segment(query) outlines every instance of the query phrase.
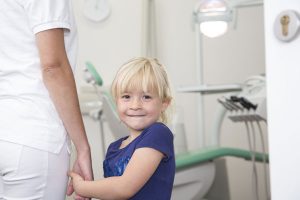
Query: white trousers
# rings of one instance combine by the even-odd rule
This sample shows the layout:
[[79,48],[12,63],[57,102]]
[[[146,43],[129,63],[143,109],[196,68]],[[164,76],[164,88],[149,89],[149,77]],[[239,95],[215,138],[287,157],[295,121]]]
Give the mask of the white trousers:
[[59,154],[55,154],[21,145],[0,140],[0,200],[64,200],[65,198],[67,183],[68,181],[67,172],[69,168],[69,164],[70,156],[67,150],[67,145],[66,143]]

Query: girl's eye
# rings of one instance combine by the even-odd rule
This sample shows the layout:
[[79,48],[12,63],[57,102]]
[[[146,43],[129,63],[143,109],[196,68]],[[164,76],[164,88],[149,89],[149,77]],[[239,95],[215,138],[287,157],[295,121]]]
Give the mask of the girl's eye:
[[153,98],[149,95],[144,95],[143,98],[145,100],[149,100]]
[[124,99],[129,99],[130,97],[130,95],[122,95],[121,98]]

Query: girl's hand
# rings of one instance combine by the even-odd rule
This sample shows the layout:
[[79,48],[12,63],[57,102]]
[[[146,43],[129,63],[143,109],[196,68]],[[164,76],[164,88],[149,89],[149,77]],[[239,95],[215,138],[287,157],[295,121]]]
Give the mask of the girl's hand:
[[82,177],[78,174],[72,171],[70,171],[69,170],[68,175],[71,178],[70,183],[70,184],[75,191],[76,194],[75,197],[76,200],[85,200],[90,198],[85,198],[78,195],[77,193],[80,182],[84,181],[83,177]]
[[84,179],[78,174],[74,172],[70,171],[69,173],[68,171],[68,176],[72,179],[73,185],[73,186],[80,181],[84,181]]
[[[73,178],[70,175],[72,173],[76,174],[74,176],[78,175],[79,176],[84,180],[93,180],[93,176],[91,164],[91,160],[90,151],[84,152],[80,151],[82,152],[77,152],[77,158],[74,163],[73,166],[72,170],[69,174],[70,177]],[[69,196],[74,192],[75,186],[73,183],[73,179],[72,178],[69,183],[67,191],[67,195]],[[79,196],[75,191],[75,199],[78,200],[90,200],[90,198],[86,198]],[[77,185],[79,181],[76,181],[76,183]]]

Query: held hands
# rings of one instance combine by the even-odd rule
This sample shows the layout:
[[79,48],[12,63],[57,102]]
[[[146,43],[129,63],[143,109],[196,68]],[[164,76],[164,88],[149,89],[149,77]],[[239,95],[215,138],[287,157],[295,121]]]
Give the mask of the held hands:
[[[84,153],[80,152],[77,152],[77,158],[73,166],[72,172],[69,172],[68,174],[71,178],[70,182],[69,183],[67,191],[67,195],[70,196],[74,191],[75,188],[75,194],[76,192],[77,193],[78,185],[81,181],[88,180],[93,180],[93,176],[91,163],[91,159],[90,152]],[[82,197],[77,194],[76,195],[75,198],[77,200],[88,200],[91,198]]]
[[73,188],[75,191],[75,193],[78,189],[78,184],[82,181],[84,181],[84,179],[78,174],[72,171],[68,172],[68,175],[71,179]]

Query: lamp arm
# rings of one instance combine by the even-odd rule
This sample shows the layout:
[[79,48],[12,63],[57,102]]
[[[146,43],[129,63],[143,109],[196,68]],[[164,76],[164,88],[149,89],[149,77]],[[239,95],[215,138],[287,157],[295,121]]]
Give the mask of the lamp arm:
[[263,0],[234,0],[236,1],[232,1],[228,2],[230,7],[240,8],[244,7],[248,7],[259,6],[263,5]]

